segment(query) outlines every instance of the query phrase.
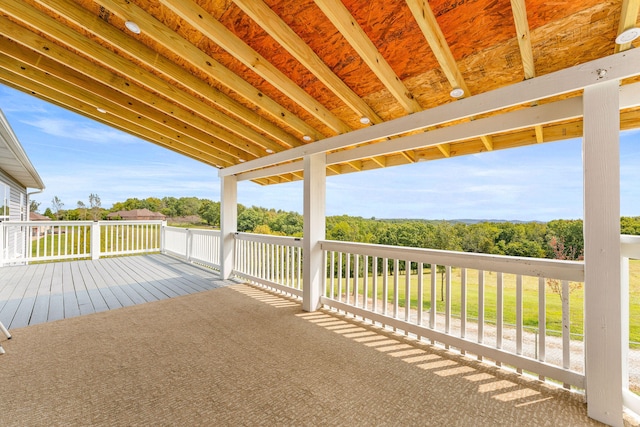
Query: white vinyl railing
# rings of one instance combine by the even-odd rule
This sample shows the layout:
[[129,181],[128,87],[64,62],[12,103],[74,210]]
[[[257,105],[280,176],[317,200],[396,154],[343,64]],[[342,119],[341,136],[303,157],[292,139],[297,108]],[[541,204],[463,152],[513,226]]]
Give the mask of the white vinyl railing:
[[[567,387],[584,388],[583,341],[570,339],[571,319],[569,289],[584,281],[584,267],[582,262],[563,261],[491,255],[330,241],[320,243],[328,262],[322,301],[324,305],[436,343],[504,365],[563,383]],[[556,302],[562,312],[551,319],[546,293],[551,280],[562,294]],[[536,333],[527,333],[525,321],[534,317]],[[546,330],[549,323],[558,323],[557,332]]]
[[199,264],[219,270],[220,268],[220,230],[193,229],[189,229],[173,227],[164,227],[164,240],[163,251],[182,258],[193,263]]
[[30,262],[57,261],[76,259],[95,259],[99,257],[159,252],[161,248],[162,221],[6,221],[0,223],[0,265],[22,264]]
[[[570,305],[570,288],[580,291],[584,276],[584,264],[579,262],[488,255],[331,241],[321,241],[327,268],[321,301],[324,305],[415,336],[524,372],[580,389],[584,389],[584,343],[579,333],[571,334],[572,327],[579,332],[582,327],[581,309]],[[302,239],[241,233],[235,233],[235,275],[250,281],[297,296],[302,297]],[[558,295],[548,296],[552,284]],[[535,325],[526,325],[533,315]]]
[[155,221],[151,222],[143,221],[100,221],[98,224],[100,228],[100,237],[101,241],[100,250],[100,256],[130,255],[160,251],[161,245],[162,221]]
[[[321,300],[325,307],[358,316],[380,325],[504,366],[581,389],[585,388],[584,365],[583,317],[579,294],[572,305],[572,291],[580,293],[584,277],[584,263],[578,262],[504,256],[332,241],[321,241],[326,269]],[[7,221],[0,224],[0,266],[35,261],[66,260],[165,251],[191,262],[220,269],[220,231],[169,227],[161,221],[65,221],[27,222]],[[301,238],[235,233],[234,276],[302,298],[303,285],[303,242]],[[621,236],[622,289],[629,293],[629,259],[640,259],[640,236]],[[624,405],[631,410],[640,414],[640,398],[628,389],[631,370],[640,370],[640,362],[633,357],[623,361],[627,381],[624,393]],[[624,336],[628,338],[629,308],[627,304],[623,309]]]
[[[640,259],[640,236],[621,235],[621,279],[623,295],[629,295],[628,303],[622,305],[622,315],[623,323],[626,327],[623,331],[623,339],[626,343],[625,348],[629,348],[629,329],[631,320],[630,313],[630,304],[634,303],[630,287],[630,277],[629,260],[633,259],[637,260]],[[640,414],[640,396],[637,394],[640,388],[636,381],[634,381],[634,386],[630,388],[630,376],[635,380],[640,376],[640,359],[631,357],[631,352],[629,352],[622,364],[624,385],[623,392],[623,402],[625,406],[636,414]]]
[[280,290],[291,295],[302,297],[302,240],[298,238],[241,233],[235,233],[235,263],[234,274],[247,280]]

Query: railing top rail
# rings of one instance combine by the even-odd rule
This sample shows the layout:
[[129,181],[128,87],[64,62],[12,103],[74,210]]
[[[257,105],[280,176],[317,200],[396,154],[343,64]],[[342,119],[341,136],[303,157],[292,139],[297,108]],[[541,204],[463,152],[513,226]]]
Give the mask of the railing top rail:
[[260,242],[265,243],[298,247],[302,247],[303,242],[302,238],[291,237],[287,236],[278,236],[258,234],[238,232],[239,233],[235,233],[235,240],[243,240]]
[[107,225],[159,225],[163,224],[163,220],[101,220],[97,222],[102,226]]
[[218,236],[221,234],[220,230],[214,229],[193,228],[183,227],[168,226],[164,228],[168,231],[185,233],[190,232],[193,234],[204,234]]
[[621,248],[622,256],[628,258],[636,259],[640,259],[640,236],[632,235],[621,235]]
[[212,229],[192,228],[187,229],[194,234],[205,234],[216,235],[220,235],[220,230]]
[[640,235],[624,235],[624,234],[620,236],[622,245],[623,244],[631,244],[640,245]]
[[321,241],[322,250],[353,253],[361,255],[375,256],[381,258],[390,258],[430,264],[445,265],[488,271],[492,271],[574,281],[584,281],[584,263],[577,261],[553,260],[523,257],[461,252],[419,248],[336,241]]
[[93,221],[78,221],[74,220],[70,221],[65,221],[51,220],[49,221],[3,221],[2,223],[6,225],[17,226],[71,226],[75,225],[80,226],[89,226],[93,224]]

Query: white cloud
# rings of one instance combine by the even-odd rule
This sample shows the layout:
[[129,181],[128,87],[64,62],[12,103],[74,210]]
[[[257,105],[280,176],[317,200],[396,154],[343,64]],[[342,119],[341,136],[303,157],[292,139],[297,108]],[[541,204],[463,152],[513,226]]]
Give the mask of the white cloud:
[[139,139],[117,130],[109,128],[93,122],[50,117],[37,117],[39,118],[23,120],[22,123],[35,127],[45,134],[57,137],[63,138],[63,140],[72,140],[95,143],[139,143]]

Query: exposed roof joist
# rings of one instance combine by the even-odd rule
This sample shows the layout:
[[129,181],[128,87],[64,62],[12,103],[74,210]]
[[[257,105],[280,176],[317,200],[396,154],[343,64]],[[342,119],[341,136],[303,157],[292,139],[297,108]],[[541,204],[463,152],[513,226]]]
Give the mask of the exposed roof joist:
[[[379,140],[400,134],[404,134],[458,120],[534,102],[538,100],[581,90],[586,87],[608,80],[617,80],[640,75],[640,70],[636,65],[640,60],[640,49],[635,49],[613,55],[522,82],[430,109],[372,127],[359,130],[346,135],[341,135],[301,147],[294,148],[285,152],[273,154],[244,164],[230,167],[219,172],[220,176],[233,175],[279,163],[293,161],[308,155],[339,150],[375,140]],[[396,152],[404,149],[397,138],[390,142],[397,146]],[[604,75],[600,70],[608,70]],[[421,137],[413,135],[407,138]],[[347,151],[354,153],[355,149]]]
[[[488,117],[514,110],[545,111],[535,107],[578,95],[582,87],[611,78],[622,79],[623,88],[640,80],[640,76],[622,77],[621,67],[640,59],[628,45],[615,46],[615,35],[639,24],[640,0],[559,0],[551,4],[542,0],[485,1],[413,0],[129,0],[23,0],[0,3],[0,53],[6,62],[0,81],[26,92],[33,90],[52,102],[217,167],[224,167],[223,175],[256,176],[255,183],[269,184],[301,179],[302,174],[292,166],[306,154],[326,151],[331,162],[326,173],[331,175],[490,151],[581,136],[582,118],[559,123],[540,122],[528,128],[486,127]],[[464,139],[450,140],[442,137],[448,127],[491,131]],[[640,106],[621,111],[621,128],[640,127]],[[450,93],[452,88],[463,89],[464,99],[455,100]],[[141,31],[132,30],[126,21],[133,21]],[[613,56],[618,49],[629,56]],[[266,170],[279,172],[265,177]]]
[[285,94],[314,116],[325,124],[338,134],[348,132],[352,129],[298,86],[290,79],[244,42],[213,17],[205,10],[196,4],[179,0],[159,0],[164,6],[170,9],[197,30],[220,46]]
[[280,17],[261,0],[233,0],[237,5],[290,53],[360,117],[367,117],[374,125],[383,121],[373,109],[348,87],[292,29],[284,23]]
[[397,75],[389,64],[381,54],[340,0],[313,0],[316,4],[329,19],[338,30],[358,53],[394,97],[408,113],[412,113],[423,110],[419,104]]
[[[114,0],[99,0],[101,4],[124,21],[133,20],[143,28],[153,28],[157,31],[149,31],[144,34],[169,51],[177,55],[182,55],[191,65],[209,76],[220,84],[237,93],[250,102],[258,106],[274,120],[298,132],[300,138],[304,135],[310,135],[315,141],[324,138],[323,134],[284,108],[275,101],[258,90],[230,70],[186,40],[162,23],[131,2],[122,2]],[[290,136],[282,137],[281,130],[274,136],[289,146],[303,145],[297,141]],[[244,118],[250,121],[255,125],[259,123],[266,128],[265,133],[271,128],[251,114]]]
[[[582,116],[582,97],[575,97],[564,100],[520,110],[512,111],[501,114],[459,124],[455,126],[440,128],[424,134],[416,134],[393,140],[328,154],[326,160],[328,165],[333,165],[358,159],[387,154],[401,150],[423,149],[429,147],[436,147],[442,156],[449,157],[451,153],[451,143],[458,141],[472,139],[487,133],[511,131],[530,128],[546,124],[561,123]],[[302,159],[269,168],[250,171],[235,175],[238,180],[252,180],[275,174],[289,173],[302,170],[303,164]],[[622,87],[620,98],[620,108],[625,109],[640,106],[640,82]]]

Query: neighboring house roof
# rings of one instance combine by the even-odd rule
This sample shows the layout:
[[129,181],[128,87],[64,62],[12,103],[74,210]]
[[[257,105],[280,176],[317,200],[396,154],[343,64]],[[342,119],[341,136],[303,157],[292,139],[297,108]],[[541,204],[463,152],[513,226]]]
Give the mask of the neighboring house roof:
[[143,208],[145,209],[124,210],[110,213],[107,217],[110,218],[114,218],[119,217],[125,220],[164,220],[166,216],[159,213],[150,211],[149,209]]
[[23,149],[16,136],[9,124],[3,112],[0,109],[0,168],[20,184],[26,188],[44,189],[45,185]]
[[34,212],[29,212],[29,220],[32,221],[49,221],[52,219],[48,217]]

